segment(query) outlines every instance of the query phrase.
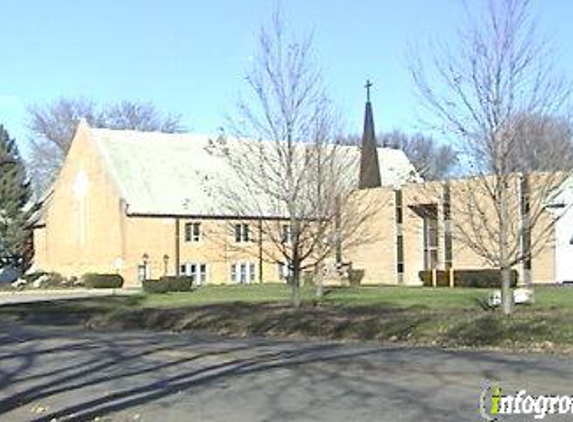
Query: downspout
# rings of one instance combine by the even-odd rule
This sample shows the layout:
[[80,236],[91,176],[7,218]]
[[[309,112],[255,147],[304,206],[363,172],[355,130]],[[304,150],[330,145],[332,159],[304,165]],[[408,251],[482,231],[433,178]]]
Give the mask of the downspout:
[[338,269],[340,269],[343,261],[342,239],[341,226],[341,203],[340,196],[337,196],[335,202],[335,258]]
[[[120,198],[119,205],[120,210],[119,211],[120,217],[119,221],[120,239],[120,255],[121,265],[123,267],[118,269],[125,274],[130,265],[126,262],[127,252],[126,227],[128,215],[129,204],[122,198]],[[135,269],[137,271],[137,265]]]
[[258,243],[259,251],[258,249],[259,259],[259,283],[263,284],[263,246],[262,225],[262,219],[259,219],[259,223],[258,228],[259,230]]
[[175,269],[174,274],[177,276],[181,275],[180,274],[180,218],[176,216],[175,221]]

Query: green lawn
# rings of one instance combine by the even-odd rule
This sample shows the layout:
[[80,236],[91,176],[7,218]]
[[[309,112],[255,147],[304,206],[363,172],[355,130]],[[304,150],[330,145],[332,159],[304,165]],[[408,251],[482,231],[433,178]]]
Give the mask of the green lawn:
[[91,328],[104,329],[142,329],[188,331],[205,331],[225,336],[263,336],[387,341],[446,347],[490,347],[531,351],[539,350],[573,353],[573,287],[536,287],[536,304],[519,307],[512,317],[508,318],[498,311],[484,310],[480,305],[489,293],[488,289],[411,288],[395,287],[329,288],[321,302],[315,301],[313,288],[303,288],[304,304],[296,310],[289,305],[290,293],[288,286],[276,284],[246,286],[234,285],[202,287],[191,292],[110,297],[4,306],[0,306],[0,317],[22,320],[31,323],[82,323]]
[[[329,288],[321,303],[334,305],[363,306],[376,306],[388,308],[451,309],[479,309],[481,305],[491,290],[482,289],[415,288],[372,286],[374,287],[344,288]],[[262,285],[219,285],[205,286],[188,293],[149,294],[143,297],[140,303],[141,307],[176,307],[231,302],[259,303],[264,302],[287,302],[290,297],[290,291],[288,287],[282,284],[264,284]],[[573,288],[559,287],[536,287],[536,304],[524,308],[547,309],[556,308],[573,310]],[[308,301],[314,299],[314,288],[308,287],[303,289],[303,298]]]
[[[290,292],[284,284],[263,284],[261,285],[209,285],[198,288],[190,292],[159,294],[148,294],[143,296],[141,306],[148,307],[174,307],[194,305],[201,305],[217,303],[234,302],[238,301],[250,303],[271,302],[281,302],[288,301],[290,297]],[[303,295],[305,299],[312,297],[310,289],[303,289]]]

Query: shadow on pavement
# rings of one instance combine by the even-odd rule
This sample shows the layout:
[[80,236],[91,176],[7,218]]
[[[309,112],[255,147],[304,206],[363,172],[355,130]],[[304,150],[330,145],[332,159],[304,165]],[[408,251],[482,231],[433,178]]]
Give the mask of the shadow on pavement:
[[[7,328],[0,338],[0,415],[28,408],[35,403],[59,398],[60,405],[52,407],[42,415],[35,415],[35,421],[92,420],[96,417],[138,407],[161,399],[177,397],[182,392],[200,392],[219,382],[232,382],[238,378],[271,373],[276,370],[302,368],[289,376],[270,382],[253,378],[242,391],[250,389],[263,396],[270,412],[266,419],[288,420],[307,419],[319,408],[337,400],[351,400],[358,407],[381,396],[395,405],[416,413],[423,420],[466,420],[468,409],[444,409],[443,400],[438,400],[440,391],[452,387],[452,374],[463,369],[456,367],[456,360],[475,362],[475,372],[484,378],[495,379],[497,366],[503,366],[505,373],[523,373],[524,366],[521,358],[485,353],[470,353],[374,346],[354,346],[331,343],[276,341],[257,339],[229,340],[144,332],[112,333],[85,332],[79,329],[52,329],[14,325]],[[302,389],[306,399],[290,407],[279,404],[293,388]],[[423,373],[427,385],[419,384],[415,390],[416,405],[412,407],[413,391],[407,383],[397,382]],[[539,361],[526,370],[539,371],[563,377],[563,371]],[[332,388],[326,395],[322,388]]]

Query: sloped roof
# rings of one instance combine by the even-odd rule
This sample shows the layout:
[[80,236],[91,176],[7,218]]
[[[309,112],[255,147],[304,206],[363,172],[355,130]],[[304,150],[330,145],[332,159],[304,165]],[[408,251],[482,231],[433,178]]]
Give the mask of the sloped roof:
[[[215,137],[206,135],[186,134],[168,134],[156,132],[142,132],[127,130],[115,130],[90,128],[91,138],[95,143],[122,197],[128,205],[128,214],[207,216],[225,215],[216,211],[213,199],[205,191],[204,186],[208,177],[230,184],[233,180],[233,171],[227,164],[225,158],[209,152],[209,146]],[[404,183],[420,180],[413,166],[401,150],[386,148],[378,148],[382,186],[399,186]],[[347,147],[352,149],[358,158],[359,147]],[[357,165],[356,172],[356,186],[358,186],[359,169]]]

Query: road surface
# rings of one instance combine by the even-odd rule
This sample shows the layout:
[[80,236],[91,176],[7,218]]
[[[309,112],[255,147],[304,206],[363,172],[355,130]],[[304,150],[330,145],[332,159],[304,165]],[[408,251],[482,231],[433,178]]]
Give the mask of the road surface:
[[455,422],[480,420],[477,411],[479,394],[486,381],[499,382],[505,390],[525,389],[537,393],[571,394],[573,376],[573,358],[476,352],[456,352],[432,349],[419,349],[373,345],[251,339],[229,340],[196,335],[146,332],[89,332],[77,327],[27,326],[3,320],[0,335],[0,421],[181,421],[220,422],[291,421],[378,421]]

